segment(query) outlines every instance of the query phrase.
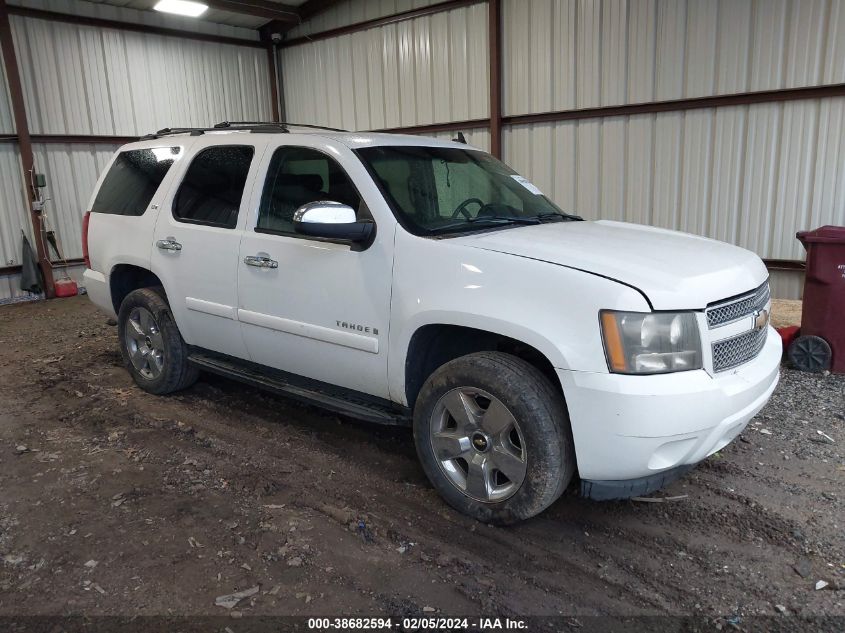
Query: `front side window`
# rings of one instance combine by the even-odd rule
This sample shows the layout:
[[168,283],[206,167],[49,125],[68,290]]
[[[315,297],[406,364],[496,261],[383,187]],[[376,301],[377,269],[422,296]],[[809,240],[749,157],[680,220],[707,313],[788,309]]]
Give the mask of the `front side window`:
[[580,218],[564,213],[534,186],[500,161],[481,151],[447,147],[380,146],[358,149],[357,153],[381,188],[398,218],[406,228],[418,235],[440,234],[501,226],[527,224]]
[[254,151],[252,146],[224,145],[204,149],[196,155],[188,169],[173,202],[173,215],[177,220],[185,222],[225,228],[234,228],[237,223],[238,213]]
[[301,147],[281,147],[275,151],[270,162],[262,194],[256,230],[294,234],[293,219],[294,213],[303,205],[311,202],[324,201],[338,202],[350,206],[358,212],[361,204],[360,196],[346,173],[335,160],[317,150]]
[[162,181],[180,153],[179,146],[123,151],[114,160],[96,196],[91,212],[130,216],[141,216],[145,212]]

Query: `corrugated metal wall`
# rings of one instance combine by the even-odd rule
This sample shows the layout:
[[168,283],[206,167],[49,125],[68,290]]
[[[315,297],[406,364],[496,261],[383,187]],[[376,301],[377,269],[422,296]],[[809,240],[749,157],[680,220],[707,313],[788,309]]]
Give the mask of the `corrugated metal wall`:
[[[116,20],[159,27],[176,28],[187,31],[246,39],[259,40],[259,35],[255,29],[256,18],[243,15],[245,28],[203,20],[150,11],[152,4],[149,0],[124,0],[125,5],[120,7],[107,4],[100,0],[8,0],[9,5],[14,5],[69,14]],[[210,8],[207,15],[214,20],[215,10]],[[230,21],[235,14],[226,12],[226,21]],[[262,24],[260,17],[257,24]]]
[[[804,259],[794,232],[828,223],[845,224],[845,99],[839,98],[597,119],[505,128],[503,142],[504,159],[547,191],[563,207],[590,218],[613,218],[679,229],[742,245],[769,259]],[[606,106],[845,82],[845,3],[840,0],[504,0],[503,96],[505,115]],[[773,274],[778,296],[799,297],[800,273]]]
[[503,89],[505,114],[517,114],[667,100],[845,82],[845,4],[840,0],[503,0]]
[[81,226],[83,214],[95,185],[100,174],[114,152],[120,146],[104,144],[38,144],[33,145],[36,163],[41,171],[49,175],[48,185],[44,195],[52,199],[45,206],[46,223],[49,229],[55,230],[65,257],[69,259],[82,257],[81,242]]
[[22,78],[30,129],[33,134],[137,135],[172,126],[197,126],[227,120],[269,120],[271,116],[268,59],[265,51],[261,49],[204,42],[12,16],[12,27]]
[[23,227],[27,234],[31,238],[31,229],[27,214],[27,209],[24,203],[22,173],[19,154],[17,145],[12,143],[0,143],[0,267],[19,264],[19,255],[21,240],[20,232]]
[[[18,58],[31,134],[65,135],[115,135],[136,136],[167,126],[203,126],[225,120],[270,120],[272,116],[267,55],[264,49],[220,44],[11,16],[14,42]],[[47,195],[52,198],[46,208],[48,226],[55,230],[67,258],[81,258],[81,217],[100,172],[116,145],[34,144],[37,169],[48,177]],[[30,232],[17,145],[0,142],[0,233],[0,260],[6,265],[20,264],[20,229]],[[28,0],[19,4],[35,8],[257,40],[257,32],[194,20],[182,20],[144,11],[66,0]],[[4,76],[0,88],[0,132],[14,133]],[[0,300],[16,295],[16,276],[0,279]]]
[[5,73],[5,67],[2,61],[2,53],[0,53],[0,134],[9,133],[14,133],[14,123],[11,109],[11,105]]
[[[464,131],[465,139],[469,145],[485,151],[490,151],[490,133],[489,129],[483,128]],[[442,140],[453,140],[456,136],[456,132],[440,132],[427,134],[424,136],[436,138]]]
[[281,53],[286,117],[292,121],[321,124],[353,130],[365,130],[420,125],[438,122],[489,117],[488,98],[489,72],[487,34],[487,8],[484,3],[348,35],[283,49]]
[[[503,157],[565,208],[590,218],[615,218],[688,231],[739,244],[771,259],[803,259],[803,250],[794,238],[795,231],[828,223],[845,223],[845,98],[825,99],[504,127]],[[506,116],[767,90],[845,83],[845,3],[840,0],[503,0],[503,112]],[[467,78],[487,77],[486,4],[448,13],[448,19],[429,17],[282,50],[287,115],[311,122],[359,130],[473,119],[487,115],[486,83],[463,92]],[[293,34],[313,33],[413,8],[420,3],[349,1],[301,26]],[[774,273],[775,292],[783,296],[800,295],[800,273]],[[487,148],[490,132],[474,130],[469,141]],[[479,45],[478,55],[451,57],[474,43]],[[470,44],[454,40],[465,32]]]
[[504,129],[505,161],[529,178],[563,208],[591,219],[603,218],[635,222],[704,235],[748,248],[765,258],[802,259],[804,250],[795,239],[797,229],[825,224],[845,224],[845,97],[835,98],[528,125],[515,126]]
[[297,37],[383,17],[410,10],[425,7],[443,0],[345,0],[334,5],[327,10],[316,15],[312,18],[288,32],[288,38]]

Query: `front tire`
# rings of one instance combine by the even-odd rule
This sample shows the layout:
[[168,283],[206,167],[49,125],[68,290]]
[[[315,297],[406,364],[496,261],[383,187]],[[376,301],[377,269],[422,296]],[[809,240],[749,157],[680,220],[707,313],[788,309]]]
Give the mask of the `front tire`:
[[200,371],[188,361],[188,348],[180,333],[161,289],[144,288],[133,291],[126,296],[121,304],[118,316],[118,333],[121,353],[124,363],[138,386],[151,393],[161,395],[184,389],[196,382]]
[[434,487],[453,508],[480,521],[497,524],[510,524],[532,517],[550,506],[566,489],[575,471],[575,459],[568,417],[562,396],[538,369],[522,359],[500,352],[480,352],[461,357],[441,366],[426,381],[417,399],[414,412],[414,434],[417,451],[424,470]]

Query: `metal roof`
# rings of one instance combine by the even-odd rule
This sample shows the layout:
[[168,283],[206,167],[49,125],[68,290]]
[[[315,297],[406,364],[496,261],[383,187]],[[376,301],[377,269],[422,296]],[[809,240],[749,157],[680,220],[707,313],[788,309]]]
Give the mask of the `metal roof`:
[[[251,29],[256,29],[271,21],[267,18],[210,8],[199,18],[187,18],[155,12],[157,15],[164,16],[178,23],[204,21]],[[144,11],[152,11],[158,0],[85,0],[91,3]],[[280,5],[297,6],[302,5],[306,0],[267,0]],[[10,0],[14,4],[28,4],[19,0]],[[51,7],[51,10],[64,11],[59,7]]]

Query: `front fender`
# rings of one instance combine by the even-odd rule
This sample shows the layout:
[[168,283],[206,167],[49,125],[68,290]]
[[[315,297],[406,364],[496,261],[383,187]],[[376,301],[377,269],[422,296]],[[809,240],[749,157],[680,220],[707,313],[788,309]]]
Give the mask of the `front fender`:
[[608,372],[599,329],[599,309],[648,311],[649,307],[643,296],[634,289],[604,277],[550,263],[502,253],[467,247],[447,239],[419,238],[399,229],[396,238],[388,364],[389,388],[392,399],[405,403],[405,371],[408,349],[414,333],[423,326],[438,324],[468,327],[516,339],[539,350],[555,368],[581,371]]

